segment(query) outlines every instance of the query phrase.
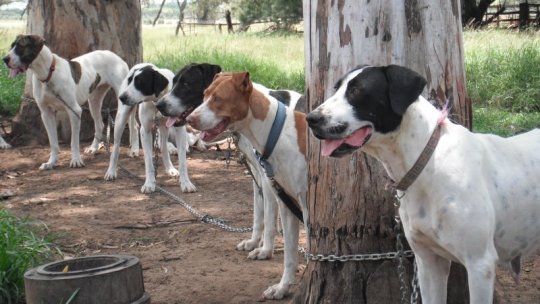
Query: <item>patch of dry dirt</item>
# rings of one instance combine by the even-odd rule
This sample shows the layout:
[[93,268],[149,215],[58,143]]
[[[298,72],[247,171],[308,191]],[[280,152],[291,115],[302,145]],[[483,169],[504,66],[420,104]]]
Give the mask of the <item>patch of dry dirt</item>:
[[[144,195],[138,191],[143,183],[120,173],[115,182],[104,182],[103,177],[108,165],[108,154],[103,151],[94,156],[83,156],[87,167],[79,169],[69,169],[69,147],[63,145],[56,170],[40,171],[36,168],[48,158],[48,146],[26,146],[0,152],[0,191],[12,190],[16,195],[1,203],[19,217],[29,217],[43,221],[57,237],[56,242],[67,256],[80,256],[98,254],[130,254],[140,258],[144,271],[145,288],[155,304],[192,303],[253,303],[260,301],[262,292],[269,286],[278,282],[281,276],[283,255],[281,239],[276,242],[277,249],[272,260],[264,261],[254,261],[246,259],[247,253],[235,250],[237,242],[249,237],[250,233],[232,233],[224,231],[214,226],[193,221],[194,217],[182,207],[161,194]],[[252,223],[252,186],[250,177],[244,173],[244,168],[233,160],[227,169],[220,152],[213,150],[205,152],[192,152],[189,158],[189,169],[191,180],[198,188],[198,193],[182,194],[175,179],[164,175],[161,163],[158,168],[158,184],[162,185],[202,212],[228,220],[229,224],[238,227],[250,227]],[[504,303],[540,303],[540,256],[527,259],[524,268],[521,284],[517,287],[506,272],[499,271],[497,287]],[[142,157],[132,159],[127,157],[127,150],[123,147],[120,159],[120,164],[140,176],[144,176],[144,163]],[[117,227],[172,221],[178,222],[161,228],[139,229],[126,229]],[[290,298],[280,301],[268,301],[272,303],[286,303]]]

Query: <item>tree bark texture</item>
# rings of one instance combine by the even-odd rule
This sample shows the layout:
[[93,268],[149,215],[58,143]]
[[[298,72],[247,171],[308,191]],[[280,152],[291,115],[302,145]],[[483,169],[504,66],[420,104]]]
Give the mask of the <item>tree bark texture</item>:
[[[460,13],[460,4],[458,0],[406,0],[402,1],[382,0],[318,0],[304,2],[306,94],[309,110],[313,109],[334,93],[333,87],[337,80],[349,70],[361,64],[378,65],[397,64],[406,66],[424,75],[428,83],[423,95],[440,106],[449,100],[452,118],[470,128],[471,124],[471,106],[466,94]],[[334,254],[339,255],[396,251],[396,236],[393,219],[395,212],[393,195],[385,188],[387,182],[385,169],[376,161],[360,151],[340,159],[320,157],[320,141],[310,135],[309,140],[309,243],[311,252],[315,254]],[[399,283],[395,260],[356,262],[309,262],[293,302],[298,303],[400,303]],[[452,275],[448,298],[450,303],[467,303],[468,299],[465,270],[462,266],[456,276]],[[409,259],[406,278],[410,290],[412,263]]]
[[[141,16],[141,5],[139,0],[114,1],[94,0],[69,1],[59,0],[40,1],[35,0],[28,0],[28,19],[26,31],[29,34],[36,34],[45,38],[47,46],[55,53],[67,59],[71,59],[91,51],[102,49],[111,50],[125,60],[130,66],[142,61]],[[37,105],[23,98],[19,111],[13,121],[13,136],[18,143],[25,143],[29,141],[36,141],[42,144],[48,144],[46,133],[42,123]],[[90,140],[94,135],[93,124],[87,106],[83,106],[83,110],[81,129],[81,141]],[[56,115],[59,122],[59,139],[69,142],[70,129],[66,114],[60,112]],[[117,105],[117,100],[111,90],[104,99],[103,109],[110,108],[114,117]],[[24,96],[32,99],[32,78],[27,75]],[[103,121],[108,121],[106,116]]]

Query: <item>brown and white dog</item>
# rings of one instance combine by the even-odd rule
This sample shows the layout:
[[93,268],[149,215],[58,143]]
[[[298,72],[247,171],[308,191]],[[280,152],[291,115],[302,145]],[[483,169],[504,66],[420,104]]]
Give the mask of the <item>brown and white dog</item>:
[[[202,131],[201,135],[203,140],[208,141],[228,129],[235,131],[246,137],[257,151],[262,154],[276,114],[279,100],[253,86],[247,72],[240,73],[226,73],[218,74],[211,85],[205,91],[203,104],[193,111],[187,118],[189,124]],[[307,206],[306,202],[307,184],[306,142],[307,138],[307,125],[305,119],[305,114],[287,108],[285,122],[281,133],[272,153],[267,160],[272,165],[275,175],[275,179],[288,195],[296,199],[303,214],[304,222],[307,222]],[[280,205],[280,214],[283,226],[285,251],[284,262],[284,272],[279,283],[268,288],[263,294],[266,299],[282,299],[287,293],[293,281],[298,263],[297,249],[299,234],[299,221],[288,208]]]
[[[28,70],[33,72],[32,77],[33,95],[40,110],[42,119],[46,129],[51,149],[51,153],[47,162],[41,164],[40,169],[51,169],[56,165],[59,149],[56,125],[56,111],[65,110],[69,117],[71,128],[71,158],[70,167],[83,167],[84,163],[80,156],[79,137],[82,110],[81,106],[88,101],[91,115],[94,121],[95,135],[91,146],[86,149],[85,153],[94,154],[98,149],[104,127],[101,115],[102,102],[105,95],[111,87],[118,96],[120,86],[128,71],[128,66],[120,57],[109,51],[96,51],[85,54],[71,60],[67,60],[55,54],[45,45],[45,41],[42,37],[35,35],[19,35],[12,44],[7,56],[2,59],[9,69],[11,78]],[[129,121],[130,133],[130,140],[132,149],[138,150],[139,141],[135,118],[133,115]],[[118,101],[118,108],[122,109],[122,104]]]

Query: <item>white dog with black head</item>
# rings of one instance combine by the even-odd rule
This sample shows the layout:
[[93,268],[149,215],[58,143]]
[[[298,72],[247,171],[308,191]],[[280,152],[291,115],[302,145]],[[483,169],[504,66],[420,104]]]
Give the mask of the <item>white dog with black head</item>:
[[[139,104],[138,113],[141,126],[140,131],[144,155],[146,180],[141,189],[142,194],[154,192],[156,187],[155,170],[152,160],[153,150],[153,138],[152,131],[154,127],[156,114],[160,136],[159,136],[162,160],[167,174],[171,176],[179,176],[179,182],[183,192],[195,192],[196,188],[190,180],[188,175],[186,154],[188,146],[186,126],[178,126],[166,125],[167,120],[157,110],[155,104],[156,100],[171,90],[173,82],[174,73],[167,69],[159,68],[149,63],[141,63],[132,67],[120,88],[120,100],[125,106],[117,116],[114,137],[114,144],[110,158],[109,167],[105,175],[105,180],[115,180],[120,140],[125,122],[130,113],[134,112]],[[173,166],[168,149],[169,127],[171,127],[176,143],[179,166],[178,170]]]
[[[103,125],[101,113],[102,101],[108,90],[112,88],[117,96],[122,82],[129,70],[127,65],[119,56],[109,51],[95,51],[82,55],[71,60],[67,60],[55,54],[45,45],[45,41],[42,37],[35,35],[18,35],[7,55],[3,59],[10,71],[9,75],[13,77],[28,70],[32,72],[32,83],[33,95],[40,110],[42,119],[46,129],[51,149],[50,157],[47,162],[41,164],[40,169],[52,169],[57,163],[59,150],[56,120],[56,111],[65,110],[69,117],[71,129],[71,158],[70,167],[83,167],[84,163],[80,155],[79,138],[82,109],[81,106],[88,101],[91,115],[94,121],[95,134],[92,144],[84,152],[92,154],[97,151],[102,137]],[[133,149],[138,149],[139,144],[136,122],[134,116],[130,120],[130,142]],[[122,109],[122,105],[118,102],[118,108]]]
[[423,303],[438,304],[446,303],[448,278],[451,261],[459,262],[467,268],[471,304],[492,304],[496,263],[506,264],[517,281],[522,258],[537,251],[540,243],[540,173],[540,129],[508,138],[487,134],[474,134],[462,126],[453,123],[440,111],[420,95],[426,83],[423,77],[411,70],[400,66],[391,65],[382,67],[363,67],[349,72],[335,86],[337,92],[307,116],[307,121],[315,136],[322,140],[322,154],[337,157],[345,155],[359,149],[380,160],[391,178],[400,183],[393,183],[401,202],[399,212],[407,239],[416,256],[420,287]]

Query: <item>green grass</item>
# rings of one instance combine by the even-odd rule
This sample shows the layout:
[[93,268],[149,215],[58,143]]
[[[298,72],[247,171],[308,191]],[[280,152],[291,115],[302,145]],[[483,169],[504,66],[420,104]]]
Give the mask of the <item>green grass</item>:
[[466,31],[464,35],[465,63],[468,93],[473,102],[473,128],[475,132],[492,133],[507,136],[519,131],[531,129],[540,126],[540,34],[535,32],[525,33],[519,33],[496,30],[489,30],[485,31]]
[[205,62],[218,64],[226,71],[249,71],[253,81],[261,83],[271,88],[287,88],[303,92],[304,84],[303,57],[303,41],[302,36],[297,34],[283,35],[275,35],[247,33],[231,35],[219,34],[210,32],[200,35],[185,37],[181,36],[175,37],[171,29],[168,34],[163,34],[163,29],[145,29],[144,34],[144,60],[169,69],[176,71],[186,64],[193,62]]
[[[0,116],[11,116],[15,114],[18,109],[20,101],[24,88],[25,80],[25,76],[19,76],[14,79],[8,78],[8,71],[5,65],[1,61],[0,66]],[[21,30],[16,27],[11,27],[9,28],[0,28],[0,54],[2,58],[7,54],[10,45],[13,41],[17,34],[21,34]]]
[[50,242],[37,235],[37,228],[30,221],[19,219],[11,215],[4,209],[0,209],[0,303],[10,304],[23,303],[24,297],[24,284],[23,275],[26,270],[37,265],[53,254],[54,250]]

